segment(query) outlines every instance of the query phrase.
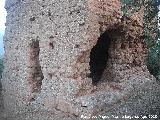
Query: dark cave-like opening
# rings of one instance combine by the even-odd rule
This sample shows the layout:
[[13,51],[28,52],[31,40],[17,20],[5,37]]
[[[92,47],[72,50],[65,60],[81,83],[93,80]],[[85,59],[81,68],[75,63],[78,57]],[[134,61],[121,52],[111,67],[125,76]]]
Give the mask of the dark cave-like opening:
[[92,84],[95,84],[93,85],[97,84],[100,80],[104,70],[106,68],[108,57],[108,51],[110,43],[110,39],[108,35],[108,32],[107,31],[103,33],[98,39],[97,43],[92,49],[90,55],[90,64],[89,62],[90,68],[90,72],[91,70],[90,76],[92,79]]

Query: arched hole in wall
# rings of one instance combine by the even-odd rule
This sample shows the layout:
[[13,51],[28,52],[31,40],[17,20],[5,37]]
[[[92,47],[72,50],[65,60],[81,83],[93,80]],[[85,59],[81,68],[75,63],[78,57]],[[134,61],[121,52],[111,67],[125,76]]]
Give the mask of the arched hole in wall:
[[32,40],[32,42],[30,44],[30,55],[29,53],[30,57],[29,62],[30,66],[29,64],[30,74],[29,72],[30,76],[29,79],[29,83],[31,87],[32,92],[40,92],[42,83],[42,81],[44,78],[41,68],[39,61],[39,54],[40,50],[39,45],[39,41],[37,40]]
[[93,84],[97,84],[100,80],[104,70],[106,68],[107,62],[109,56],[108,55],[108,51],[110,44],[110,39],[108,35],[108,31],[104,32],[98,39],[97,43],[92,49],[90,55],[90,64],[89,62],[90,68],[90,72],[91,70],[90,77],[92,78],[92,82]]

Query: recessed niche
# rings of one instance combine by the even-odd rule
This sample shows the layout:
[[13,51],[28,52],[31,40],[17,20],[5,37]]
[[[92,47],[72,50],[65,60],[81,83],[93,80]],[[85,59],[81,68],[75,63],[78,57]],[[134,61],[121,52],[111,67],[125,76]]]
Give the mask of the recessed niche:
[[40,50],[39,45],[39,41],[37,40],[32,40],[32,42],[30,44],[30,53],[29,51],[30,56],[28,57],[30,57],[29,62],[29,72],[30,70],[29,74],[30,72],[29,79],[29,83],[31,87],[32,92],[39,92],[41,89],[42,81],[44,77],[42,72],[39,60],[39,54]]
[[108,35],[107,31],[105,32],[99,37],[96,45],[91,49],[90,58],[90,64],[89,62],[90,68],[90,77],[92,78],[92,82],[93,84],[97,84],[100,80],[104,70],[106,68],[107,62],[109,56],[108,55],[108,50],[110,45],[110,41],[111,41]]

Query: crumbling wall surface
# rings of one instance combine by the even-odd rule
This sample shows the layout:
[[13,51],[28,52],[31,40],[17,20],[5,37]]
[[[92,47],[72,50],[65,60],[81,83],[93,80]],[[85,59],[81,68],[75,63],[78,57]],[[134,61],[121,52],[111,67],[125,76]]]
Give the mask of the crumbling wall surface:
[[[131,77],[142,78],[144,75],[145,77],[150,74],[149,73],[145,64],[146,61],[145,61],[147,54],[147,47],[144,41],[143,28],[143,20],[142,22],[143,16],[143,8],[141,8],[138,12],[134,14],[129,18],[122,18],[120,24],[115,25],[116,29],[115,28],[110,31],[111,30],[108,31],[111,39],[111,44],[109,50],[109,56],[108,64],[106,68],[106,75],[103,76],[105,76],[103,79],[111,81],[121,81],[131,79]],[[137,74],[138,72],[139,74],[139,75]]]
[[[108,109],[110,106],[120,99],[121,99],[131,91],[146,81],[148,82],[151,78],[145,65],[146,47],[142,39],[143,36],[142,31],[142,20],[143,16],[141,11],[134,14],[129,18],[123,19],[121,12],[121,4],[119,0],[58,0],[54,1],[48,0],[36,0],[32,1],[28,0],[6,0],[7,18],[4,41],[5,47],[5,55],[4,62],[5,68],[3,74],[3,78],[2,82],[5,106],[6,110],[11,112],[12,114],[32,110],[32,109],[37,110],[41,109],[46,110],[58,110],[78,116],[82,113],[98,113],[106,104]],[[108,60],[100,82],[96,85],[92,84],[92,79],[90,76],[90,54],[93,48],[97,43],[99,37],[106,32],[111,41],[108,50]],[[141,78],[141,74],[143,74],[143,81]]]
[[[149,82],[154,79],[150,74],[145,63],[147,52],[147,47],[144,41],[143,28],[143,14],[144,10],[143,6],[138,12],[133,13],[130,17],[126,17],[122,16],[121,11],[121,3],[117,0],[113,1],[105,0],[100,1],[96,0],[88,0],[88,8],[89,12],[88,12],[90,27],[92,30],[88,29],[88,33],[90,42],[90,52],[97,43],[99,37],[107,32],[108,37],[105,39],[109,41],[108,36],[110,39],[110,43],[108,53],[108,58],[106,68],[103,72],[103,74],[97,84],[98,85],[90,85],[89,89],[86,88],[87,84],[85,83],[81,83],[83,84],[78,93],[78,96],[75,103],[77,108],[74,108],[75,110],[74,114],[82,113],[85,114],[96,114],[100,111],[105,109],[107,110],[119,99],[123,99],[129,97],[129,93],[131,96],[134,90],[144,86],[145,83]],[[88,81],[91,79],[87,76],[83,81],[87,80]],[[94,36],[96,31],[98,36]],[[95,25],[97,28],[93,29]],[[102,54],[97,52],[96,54]],[[84,56],[81,57],[85,58]],[[92,80],[93,83],[93,77]],[[87,56],[89,55],[84,55]]]
[[76,63],[76,59],[83,51],[87,51],[88,48],[85,46],[89,45],[87,38],[86,32],[88,28],[87,22],[87,18],[86,1],[82,0],[78,1],[77,0],[65,1],[67,0],[59,1],[51,1],[37,0],[33,1],[25,0],[21,1],[17,0],[6,0],[7,17],[6,28],[4,40],[5,46],[5,69],[3,75],[4,100],[7,111],[16,112],[20,112],[29,109],[32,103],[38,108],[38,101],[43,106],[48,109],[54,109],[59,101],[56,100],[65,97],[71,100],[73,96],[76,92],[78,88],[79,82],[75,80],[74,76],[77,72],[74,68],[74,64]]
[[5,32],[4,41],[5,48],[4,63],[5,69],[4,67],[3,77],[2,81],[3,87],[4,102],[6,111],[10,114],[13,112],[17,112],[21,111],[21,108],[25,109],[26,105],[26,102],[28,98],[27,98],[30,94],[31,89],[30,88],[28,84],[27,78],[28,74],[29,48],[28,50],[30,40],[35,36],[32,32],[31,34],[31,29],[32,23],[28,24],[26,24],[29,20],[25,17],[28,15],[24,5],[22,5],[18,4],[18,0],[13,6],[13,3],[7,7],[7,19]]

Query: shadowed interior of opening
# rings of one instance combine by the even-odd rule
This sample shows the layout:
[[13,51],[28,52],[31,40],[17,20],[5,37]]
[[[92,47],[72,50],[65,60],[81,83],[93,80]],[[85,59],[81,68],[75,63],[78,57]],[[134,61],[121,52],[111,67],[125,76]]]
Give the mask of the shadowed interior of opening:
[[44,77],[42,72],[39,60],[39,54],[40,50],[39,45],[39,41],[37,40],[33,40],[31,44],[30,45],[30,63],[29,61],[30,67],[29,66],[30,73],[29,82],[31,86],[32,92],[40,92],[42,81]]
[[93,84],[97,84],[100,80],[104,70],[106,68],[108,57],[108,51],[110,43],[110,39],[108,35],[107,31],[103,33],[98,39],[97,43],[92,49],[90,55],[90,72],[91,70],[90,77],[92,78],[92,82]]

